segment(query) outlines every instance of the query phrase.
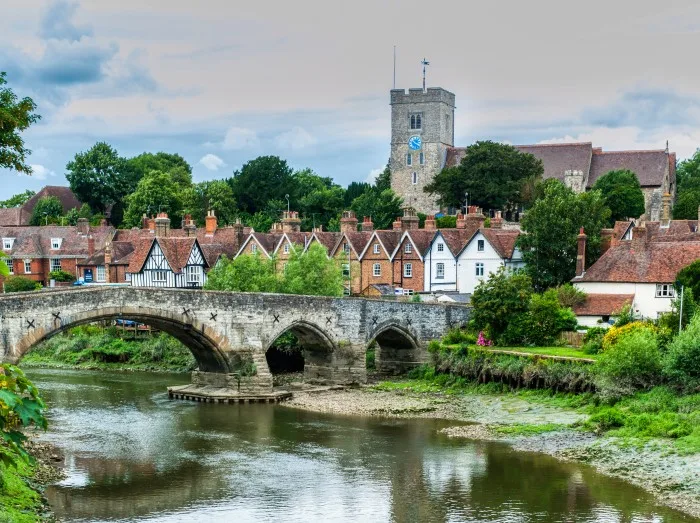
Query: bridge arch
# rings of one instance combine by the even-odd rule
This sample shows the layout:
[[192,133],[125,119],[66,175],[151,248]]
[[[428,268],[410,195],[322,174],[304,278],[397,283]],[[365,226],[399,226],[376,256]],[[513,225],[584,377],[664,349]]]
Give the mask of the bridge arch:
[[373,343],[377,344],[378,350],[375,357],[377,371],[384,374],[397,374],[402,373],[420,364],[421,347],[417,337],[406,327],[397,322],[388,321],[378,327],[373,333],[367,346],[368,350]]
[[306,320],[296,320],[276,330],[263,345],[265,355],[281,336],[290,332],[297,338],[301,346],[304,360],[304,378],[309,380],[326,379],[329,375],[333,363],[336,344],[328,333],[316,324]]
[[150,325],[169,334],[183,343],[192,353],[201,372],[228,373],[234,369],[241,356],[232,351],[227,339],[212,328],[185,315],[162,309],[146,307],[128,307],[110,307],[94,309],[73,314],[64,318],[56,319],[49,325],[38,325],[21,338],[15,345],[8,359],[16,363],[33,347],[42,341],[76,326],[112,319],[127,319]]

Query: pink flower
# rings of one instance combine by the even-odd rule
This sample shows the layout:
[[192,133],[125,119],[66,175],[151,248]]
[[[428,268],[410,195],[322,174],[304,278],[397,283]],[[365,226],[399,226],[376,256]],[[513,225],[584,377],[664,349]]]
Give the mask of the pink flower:
[[483,331],[480,331],[478,336],[477,343],[478,346],[492,346],[493,342],[485,337]]

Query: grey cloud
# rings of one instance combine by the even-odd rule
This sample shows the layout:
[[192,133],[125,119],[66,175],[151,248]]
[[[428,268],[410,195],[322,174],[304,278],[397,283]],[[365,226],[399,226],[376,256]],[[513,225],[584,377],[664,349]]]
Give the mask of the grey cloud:
[[45,53],[39,61],[29,66],[35,79],[42,83],[61,86],[99,82],[105,75],[105,64],[115,56],[118,51],[118,45],[114,42],[108,47],[99,46],[89,41],[83,40],[79,42],[50,42]]
[[634,126],[644,129],[658,128],[660,121],[665,125],[698,125],[700,121],[700,98],[661,90],[636,90],[625,93],[613,103],[603,107],[588,108],[582,112],[582,121],[590,125],[613,127]]
[[43,39],[54,39],[70,41],[78,41],[85,36],[92,36],[93,32],[92,28],[88,26],[79,26],[74,23],[73,18],[79,6],[78,2],[72,2],[61,0],[56,0],[50,6],[42,18],[39,34]]

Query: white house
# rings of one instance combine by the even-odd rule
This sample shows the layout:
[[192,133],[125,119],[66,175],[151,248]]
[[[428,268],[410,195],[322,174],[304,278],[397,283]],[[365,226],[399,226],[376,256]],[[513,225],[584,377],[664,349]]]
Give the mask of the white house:
[[464,294],[471,294],[481,281],[488,278],[489,274],[497,272],[500,267],[504,266],[509,269],[515,270],[524,266],[521,251],[515,246],[520,231],[489,228],[480,228],[457,255],[456,273],[457,279],[457,290]]
[[139,243],[127,269],[132,286],[143,287],[176,288],[202,288],[206,282],[206,275],[205,270],[208,266],[203,253],[196,238],[192,237],[163,237],[143,240]]
[[456,256],[473,235],[475,230],[469,229],[442,229],[437,231],[424,255],[424,291],[428,292],[445,291],[458,291],[458,280],[456,266]]

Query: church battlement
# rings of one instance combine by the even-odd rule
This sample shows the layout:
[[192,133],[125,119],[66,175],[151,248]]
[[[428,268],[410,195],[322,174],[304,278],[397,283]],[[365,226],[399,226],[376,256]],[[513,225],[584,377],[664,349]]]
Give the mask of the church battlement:
[[440,87],[428,87],[424,93],[423,88],[411,88],[407,90],[401,89],[392,89],[390,92],[390,101],[391,105],[398,104],[431,103],[440,102],[455,107],[455,95],[452,93]]

